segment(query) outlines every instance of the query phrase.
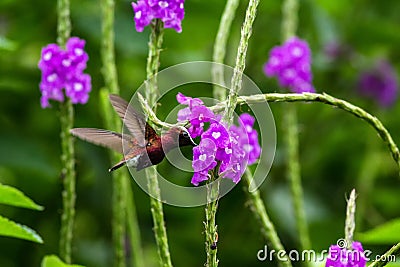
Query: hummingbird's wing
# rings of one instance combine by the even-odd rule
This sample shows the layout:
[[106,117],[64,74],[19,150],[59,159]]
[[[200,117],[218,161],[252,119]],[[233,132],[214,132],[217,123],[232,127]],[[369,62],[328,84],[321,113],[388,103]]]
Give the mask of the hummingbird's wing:
[[71,134],[81,139],[89,142],[94,144],[109,148],[119,153],[123,154],[123,139],[122,135],[118,133],[106,130],[99,129],[93,128],[75,128],[70,130]]
[[143,115],[130,106],[129,103],[117,95],[111,94],[110,93],[109,98],[111,103],[114,109],[122,120],[123,120],[124,124],[135,139],[136,139],[139,146],[145,147],[147,141],[145,131],[147,132],[147,124],[145,119]]

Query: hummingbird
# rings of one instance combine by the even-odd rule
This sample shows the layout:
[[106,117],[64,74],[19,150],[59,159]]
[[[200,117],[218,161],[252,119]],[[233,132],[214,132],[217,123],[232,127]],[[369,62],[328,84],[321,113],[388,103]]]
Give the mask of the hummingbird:
[[173,126],[165,134],[158,135],[154,129],[147,123],[143,115],[137,111],[126,101],[117,95],[110,94],[109,97],[111,104],[118,115],[123,121],[128,131],[127,135],[108,130],[92,128],[76,128],[69,130],[72,135],[91,143],[111,149],[124,155],[122,160],[109,169],[110,172],[115,170],[125,165],[133,167],[138,171],[151,166],[159,164],[164,158],[166,153],[175,148],[186,146],[197,146],[184,126]]

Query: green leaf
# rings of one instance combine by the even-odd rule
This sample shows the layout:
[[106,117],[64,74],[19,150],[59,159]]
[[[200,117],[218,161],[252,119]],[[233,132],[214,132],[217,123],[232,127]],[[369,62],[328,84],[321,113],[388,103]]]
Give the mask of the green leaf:
[[48,255],[50,256],[45,256],[42,261],[41,266],[42,267],[84,267],[81,265],[73,265],[67,264],[63,262],[55,255]]
[[5,236],[18,238],[27,240],[39,243],[43,243],[42,239],[35,231],[28,227],[14,222],[4,217],[0,216],[0,236]]
[[29,198],[22,193],[22,192],[17,189],[13,187],[1,184],[0,185],[0,204],[4,204],[13,206],[17,207],[21,207],[31,209],[38,210],[42,210],[45,209],[41,206],[40,206],[35,203]]
[[357,234],[357,236],[356,236],[358,240],[364,243],[378,244],[382,244],[397,243],[400,239],[400,218],[399,218],[392,220],[385,223],[377,227],[366,232]]

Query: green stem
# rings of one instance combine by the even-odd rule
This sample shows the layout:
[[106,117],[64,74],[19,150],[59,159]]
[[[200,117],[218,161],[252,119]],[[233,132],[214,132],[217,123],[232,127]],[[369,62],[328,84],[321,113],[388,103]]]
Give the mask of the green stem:
[[[253,22],[254,22],[257,8],[259,0],[250,0],[247,9],[245,19],[242,26],[240,42],[239,43],[234,72],[231,82],[231,86],[223,119],[224,122],[228,125],[232,123],[234,109],[236,105],[238,94],[242,85],[242,77],[245,66],[245,61],[248,44],[251,35]],[[206,245],[207,261],[206,266],[211,266],[215,267],[218,266],[217,249],[214,243],[216,241],[217,235],[216,214],[218,205],[219,183],[215,183],[216,185],[211,184],[218,176],[219,167],[217,166],[214,170],[211,179],[208,184],[207,193],[206,220],[205,224],[206,232]],[[217,57],[218,60],[223,60],[224,55],[222,53],[222,58],[218,58],[225,49],[225,43],[217,44],[219,51],[214,52]],[[224,14],[232,21],[233,14],[228,15]],[[233,7],[229,6],[227,2],[227,8],[230,9]],[[227,35],[228,31],[220,33]],[[219,31],[223,31],[225,30],[220,27]],[[226,95],[219,96],[224,99]],[[221,94],[217,90],[215,94]],[[213,77],[216,78],[214,71]],[[227,10],[227,12],[232,10]]]
[[157,171],[155,166],[146,169],[146,175],[148,178],[148,186],[149,192],[152,197],[150,199],[150,205],[153,222],[154,227],[153,228],[160,260],[160,266],[165,267],[171,267],[172,265],[168,242],[166,227],[164,221],[164,216],[162,202],[157,199],[161,199],[160,191],[157,178]]
[[57,3],[57,14],[58,18],[57,27],[57,32],[58,36],[57,38],[57,42],[59,46],[65,48],[66,43],[67,41],[70,37],[71,30],[70,11],[70,0],[58,0]]
[[124,180],[128,183],[125,185],[126,203],[127,203],[126,208],[127,224],[128,222],[127,228],[127,232],[131,243],[131,247],[132,261],[131,266],[140,267],[146,266],[145,263],[143,251],[141,243],[141,239],[140,230],[137,218],[136,208],[133,193],[131,187],[130,180]]
[[281,27],[282,35],[282,41],[284,42],[293,36],[295,36],[297,28],[298,22],[298,0],[284,0],[283,4],[282,5],[282,29]]
[[382,267],[386,265],[386,264],[390,262],[386,260],[389,259],[391,255],[395,255],[399,256],[400,254],[400,243],[398,243],[395,245],[380,257],[381,258],[377,260],[372,263],[373,264],[368,265],[368,267]]
[[76,195],[75,188],[76,184],[74,150],[73,139],[70,134],[70,130],[73,126],[74,116],[74,110],[71,101],[68,99],[67,101],[60,104],[61,139],[62,147],[62,153],[61,158],[63,169],[62,168],[63,185],[64,189],[62,193],[63,206],[63,210],[61,218],[60,249],[60,257],[67,263],[71,263],[71,252],[73,233],[75,210]]
[[[157,178],[157,171],[155,166],[145,169],[148,182],[148,187],[149,193],[152,197],[150,199],[151,212],[153,219],[154,229],[153,227],[161,266],[166,267],[172,266],[168,242],[166,227],[164,221],[164,216],[159,186]],[[158,20],[153,21],[151,27],[151,33],[149,43],[149,53],[147,61],[147,84],[145,93],[145,97],[150,107],[155,111],[156,105],[156,99],[159,94],[157,84],[157,76],[160,59],[160,55],[163,38],[163,22],[157,19]]]
[[354,240],[355,221],[356,201],[356,194],[355,189],[353,189],[348,200],[346,212],[345,231],[345,237],[347,248],[347,249],[351,250],[352,248],[352,244]]
[[[248,202],[251,210],[256,218],[260,224],[264,237],[269,243],[272,249],[276,251],[285,251],[285,250],[280,240],[273,224],[268,215],[264,204],[261,198],[258,189],[251,192],[248,189],[252,181],[253,177],[248,167],[243,177],[243,181],[245,182],[244,190],[248,196]],[[291,262],[286,252],[278,263],[280,266],[291,267]]]
[[223,121],[230,125],[233,118],[234,109],[237,103],[238,95],[242,85],[242,77],[245,67],[245,62],[248,45],[252,32],[252,28],[256,15],[259,0],[250,0],[247,8],[244,22],[241,29],[241,36],[239,44],[238,49],[234,71],[231,82],[231,87],[229,92],[228,99],[226,105]]
[[224,63],[224,59],[226,54],[226,46],[229,35],[230,29],[235,16],[235,13],[239,3],[239,0],[227,0],[226,5],[221,18],[216,38],[214,43],[213,58],[213,63],[221,63],[219,64],[214,64],[212,71],[212,79],[214,84],[213,93],[215,99],[222,101],[226,100],[226,89],[215,84],[225,85],[224,75],[223,70],[224,69],[222,65],[219,65]]
[[283,124],[285,129],[284,133],[284,137],[287,148],[287,176],[289,180],[293,206],[296,220],[297,228],[299,234],[300,248],[303,251],[311,248],[311,244],[307,225],[303,200],[303,191],[301,183],[301,168],[299,160],[299,153],[298,130],[297,114],[295,106],[288,104],[284,106],[284,122]]
[[[76,184],[74,150],[73,138],[70,134],[70,129],[72,129],[74,121],[74,111],[70,99],[60,104],[60,113],[61,133],[62,153],[61,158],[63,169],[62,167],[63,186],[64,188],[62,194],[63,206],[63,210],[61,218],[60,243],[60,257],[67,263],[71,263],[71,253],[73,233],[75,210],[76,194],[75,189]],[[69,0],[58,0],[57,5],[57,13],[58,17],[57,30],[58,35],[57,42],[60,47],[64,47],[70,35],[71,30],[70,13],[70,4]]]
[[[113,213],[112,230],[114,246],[114,266],[123,267],[127,265],[125,251],[125,237],[127,233],[131,244],[132,266],[144,266],[144,262],[138,223],[132,190],[129,183],[130,179],[126,170],[120,170],[112,173],[113,179]],[[102,115],[104,119],[107,128],[116,131],[120,131],[122,127],[120,118],[116,115],[108,100],[109,93],[115,94],[119,94],[119,90],[116,66],[115,61],[114,34],[114,15],[115,5],[114,0],[102,0],[101,4],[102,10],[102,44],[101,49],[102,65],[102,72],[105,84],[105,88],[101,92]],[[111,151],[110,152],[111,161],[118,162],[122,156]],[[126,222],[128,225],[128,232],[126,228]]]
[[155,110],[156,108],[155,106],[157,97],[159,94],[157,82],[157,75],[160,62],[160,58],[161,48],[163,40],[164,31],[163,30],[163,22],[157,18],[156,20],[152,22],[151,27],[151,32],[149,41],[148,45],[149,47],[149,51],[147,60],[146,71],[147,84],[145,93],[145,97],[150,106]]
[[[301,250],[307,250],[311,248],[311,243],[307,226],[303,198],[303,191],[301,183],[301,171],[299,159],[299,146],[297,112],[294,106],[288,105],[284,105],[284,125],[285,129],[284,133],[284,137],[287,148],[287,176],[289,180],[296,222],[299,235],[300,247]],[[296,34],[298,22],[298,0],[285,0],[282,5],[282,42],[284,42]],[[309,264],[304,261],[305,266]]]
[[219,181],[215,181],[218,179],[219,165],[214,168],[211,174],[211,178],[207,184],[207,202],[205,211],[206,219],[204,223],[205,227],[205,234],[206,236],[205,247],[207,259],[205,266],[210,267],[217,267],[219,262],[217,256],[217,249],[218,234],[216,222],[216,215],[218,207],[219,193]]
[[[238,105],[245,104],[250,104],[268,102],[318,102],[336,107],[345,111],[363,120],[373,127],[383,141],[387,146],[394,160],[399,168],[399,175],[400,173],[400,152],[391,135],[379,119],[367,112],[361,108],[341,99],[336,98],[327,94],[308,93],[296,94],[268,93],[270,94],[261,94],[249,96],[243,96],[238,99],[237,103]],[[226,101],[212,107],[210,108],[215,112],[220,111],[225,109]]]

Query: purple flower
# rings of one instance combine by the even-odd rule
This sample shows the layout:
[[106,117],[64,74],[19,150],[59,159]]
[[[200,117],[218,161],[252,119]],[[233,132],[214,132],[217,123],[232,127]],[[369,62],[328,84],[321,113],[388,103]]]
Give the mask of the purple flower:
[[264,66],[264,72],[268,77],[277,76],[280,86],[287,87],[292,91],[296,93],[309,92],[315,92],[315,91],[312,85],[311,58],[311,51],[306,42],[294,36],[281,46],[274,47],[270,52],[269,60],[267,62]]
[[81,73],[80,75],[76,75],[70,79],[68,83],[66,83],[66,96],[70,98],[72,103],[75,104],[79,103],[83,104],[87,103],[89,97],[89,93],[91,89],[91,79],[90,75]]
[[[232,125],[229,129],[220,122],[221,116],[212,112],[200,99],[196,98],[187,97],[178,92],[177,99],[180,104],[189,106],[178,111],[178,121],[189,121],[191,125],[189,131],[192,137],[201,136],[201,143],[193,149],[193,160],[192,164],[194,171],[192,183],[197,186],[200,182],[208,180],[210,176],[208,172],[217,166],[218,162],[220,163],[219,173],[222,177],[232,179],[233,182],[238,183],[248,164],[253,164],[259,157],[261,152],[261,148],[258,142],[258,135],[257,131],[253,129],[255,118],[248,114],[242,114],[239,119],[239,126]],[[209,128],[205,130],[205,122],[210,122]]]
[[246,134],[242,134],[240,138],[239,139],[240,144],[248,155],[248,164],[250,165],[256,162],[256,161],[260,156],[261,152],[261,148],[258,141],[258,133],[253,127],[255,119],[250,115],[246,113],[243,114],[239,116],[239,123],[244,130]]
[[342,60],[350,60],[353,55],[353,53],[352,49],[349,45],[342,43],[338,41],[331,41],[324,46],[323,51],[324,55],[326,56],[329,61]]
[[204,105],[203,101],[197,98],[187,97],[180,93],[178,93],[177,97],[177,101],[181,104],[189,106],[180,110],[178,113],[178,121],[184,121],[188,120],[191,125],[188,130],[192,138],[198,137],[203,133],[204,123],[212,121],[216,119],[214,113]]
[[197,185],[201,182],[207,180],[209,176],[208,171],[214,168],[217,164],[215,157],[217,148],[213,140],[206,138],[201,140],[199,145],[193,148],[193,159],[192,166],[194,170],[194,175],[192,178],[192,184]]
[[378,104],[383,107],[388,107],[394,104],[397,97],[398,86],[396,73],[390,63],[386,61],[379,61],[373,68],[369,70],[362,73],[359,78],[358,83],[359,93],[367,97],[375,99]]
[[365,267],[367,260],[364,254],[364,251],[360,242],[352,242],[352,250],[348,250],[337,245],[330,246],[329,250],[329,254],[326,262],[325,267]]
[[138,0],[137,3],[132,2],[132,7],[135,14],[134,19],[137,32],[142,32],[145,27],[150,24],[153,19],[161,19],[164,23],[164,28],[171,28],[175,29],[179,34],[182,30],[181,23],[184,17],[184,0]]
[[38,64],[39,69],[42,71],[42,78],[39,86],[42,94],[41,99],[41,104],[42,108],[50,107],[49,100],[64,102],[64,94],[63,89],[65,89],[65,95],[71,99],[72,103],[78,103],[85,104],[88,100],[91,89],[91,79],[89,75],[83,73],[87,63],[88,57],[87,53],[84,51],[85,41],[76,37],[72,37],[67,41],[66,50],[62,50],[57,44],[50,44],[43,48],[41,54],[41,58]]

